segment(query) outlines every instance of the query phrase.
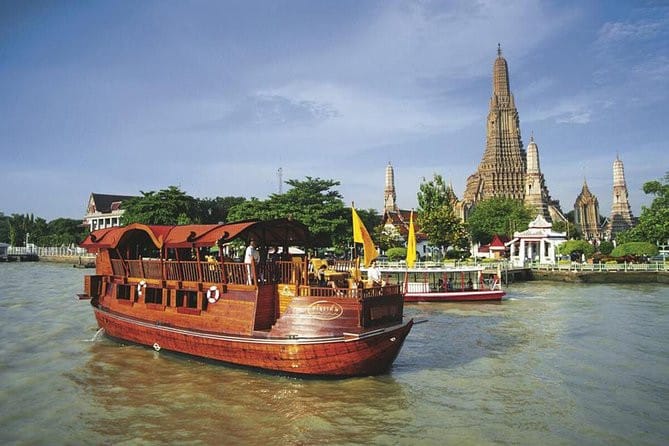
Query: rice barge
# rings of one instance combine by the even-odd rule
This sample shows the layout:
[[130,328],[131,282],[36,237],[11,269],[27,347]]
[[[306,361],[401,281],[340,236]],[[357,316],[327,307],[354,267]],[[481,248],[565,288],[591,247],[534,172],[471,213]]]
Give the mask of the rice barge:
[[[307,227],[296,221],[282,219],[270,221],[248,221],[219,225],[155,226],[137,224],[99,230],[90,234],[81,246],[96,254],[96,274],[85,276],[83,299],[89,299],[99,326],[109,336],[116,339],[248,367],[304,376],[344,377],[382,374],[390,368],[414,322],[403,318],[403,297],[398,285],[380,287],[359,281],[358,261],[341,261],[330,268],[337,277],[339,286],[318,286],[306,255],[279,255],[279,246],[285,254],[290,246],[309,246],[310,236]],[[232,260],[223,255],[230,243],[247,244],[252,240],[256,243],[259,255],[247,263]]]

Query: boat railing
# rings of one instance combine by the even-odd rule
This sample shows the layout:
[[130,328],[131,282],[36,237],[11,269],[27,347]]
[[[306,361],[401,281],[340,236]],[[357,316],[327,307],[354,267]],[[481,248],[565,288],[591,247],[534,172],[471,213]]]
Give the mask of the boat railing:
[[166,280],[181,280],[182,275],[181,272],[180,262],[174,261],[164,261],[164,272]]
[[235,284],[246,285],[260,283],[303,283],[304,263],[296,261],[281,261],[252,264],[233,262],[220,262],[213,260],[203,261],[185,260],[137,259],[133,260],[111,259],[112,271],[115,276],[123,276],[146,279]]
[[254,283],[251,277],[252,277],[251,264],[239,263],[224,263],[223,266],[227,283],[244,285],[242,284],[250,284]]
[[162,279],[162,261],[155,259],[148,260],[142,260],[142,270],[146,278],[158,279]]
[[400,294],[400,285],[387,285],[382,287],[358,288],[345,288],[321,287],[308,285],[304,285],[299,287],[299,295],[305,297],[331,297],[354,298],[370,298],[388,295]]
[[208,261],[182,261],[153,259],[131,260],[111,259],[113,275],[118,276],[124,276],[147,279],[217,283],[246,284],[255,283],[255,280],[249,280],[253,275],[253,270],[249,264],[239,263],[223,263]]
[[359,269],[359,258],[354,260],[335,260],[331,268],[332,269],[338,272],[348,272],[354,269]]
[[182,275],[181,279],[185,281],[190,281],[195,282],[202,281],[201,268],[202,264],[207,264],[207,262],[189,261],[180,261]]
[[124,263],[124,261],[120,259],[111,259],[112,270],[114,275],[117,276],[125,276],[126,274]]

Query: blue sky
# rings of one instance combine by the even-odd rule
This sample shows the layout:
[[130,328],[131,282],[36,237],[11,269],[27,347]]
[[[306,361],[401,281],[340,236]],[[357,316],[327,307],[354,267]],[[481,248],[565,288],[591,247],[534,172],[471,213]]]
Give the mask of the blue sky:
[[585,179],[599,200],[602,215],[611,213],[612,165],[617,155],[623,160],[634,215],[652,200],[640,190],[644,182],[662,178],[669,168],[666,131],[669,112],[669,5],[664,1],[462,1],[193,1],[1,2],[0,16],[0,213],[33,213],[49,220],[59,217],[82,218],[90,192],[133,195],[177,185],[193,197],[238,196],[265,198],[279,190],[279,167],[284,180],[310,176],[337,180],[345,201],[361,208],[382,209],[385,166],[394,165],[398,204],[403,208],[416,207],[416,194],[421,180],[440,173],[462,198],[466,178],[476,170],[485,148],[485,123],[492,86],[491,77],[498,41],[509,66],[511,87],[519,113],[524,145],[534,133],[547,186],[566,212],[570,211]]

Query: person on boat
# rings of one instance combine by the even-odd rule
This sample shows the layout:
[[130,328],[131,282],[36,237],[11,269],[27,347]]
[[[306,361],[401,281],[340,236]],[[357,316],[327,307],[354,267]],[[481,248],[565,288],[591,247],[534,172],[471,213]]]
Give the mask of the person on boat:
[[467,288],[468,290],[472,290],[473,288],[473,283],[471,278],[470,277],[467,283]]
[[381,277],[381,273],[377,263],[376,260],[373,260],[368,271],[368,278],[371,282],[372,280],[373,285],[381,285],[382,281]]
[[258,263],[260,258],[259,252],[256,248],[256,243],[254,239],[251,239],[247,248],[245,252],[244,263],[247,264],[247,284],[251,285],[253,283],[253,279],[251,273],[251,268],[250,263]]
[[446,284],[446,290],[449,291],[453,290],[453,283],[451,278],[449,277]]
[[322,264],[321,264],[317,272],[317,276],[318,284],[319,287],[323,287],[327,286],[327,282],[326,278],[325,273],[327,266],[328,265]]
[[249,246],[246,248],[244,262],[245,263],[259,262],[260,256],[258,251],[256,248],[256,243],[254,239],[250,239]]

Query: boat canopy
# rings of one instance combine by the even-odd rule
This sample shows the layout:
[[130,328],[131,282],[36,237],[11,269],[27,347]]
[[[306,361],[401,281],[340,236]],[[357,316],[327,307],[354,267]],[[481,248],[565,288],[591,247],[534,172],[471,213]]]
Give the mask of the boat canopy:
[[79,245],[91,252],[96,252],[102,249],[116,249],[123,240],[128,241],[136,237],[149,238],[158,249],[167,248],[188,248],[209,247],[230,242],[236,239],[247,241],[254,238],[260,246],[289,246],[298,245],[305,246],[311,244],[311,235],[307,227],[298,221],[287,219],[277,219],[268,221],[250,220],[226,224],[163,226],[157,225],[147,225],[136,223],[127,226],[102,229],[93,232]]

